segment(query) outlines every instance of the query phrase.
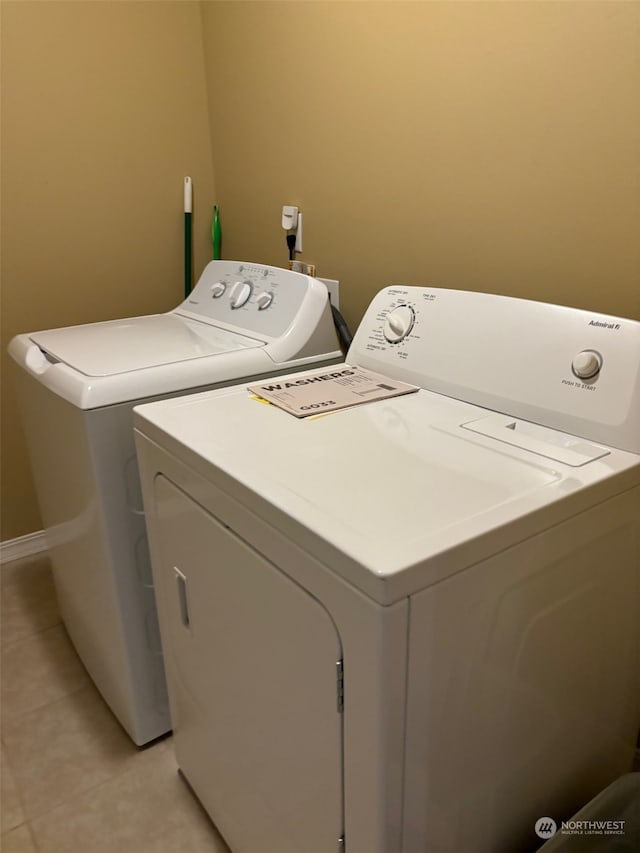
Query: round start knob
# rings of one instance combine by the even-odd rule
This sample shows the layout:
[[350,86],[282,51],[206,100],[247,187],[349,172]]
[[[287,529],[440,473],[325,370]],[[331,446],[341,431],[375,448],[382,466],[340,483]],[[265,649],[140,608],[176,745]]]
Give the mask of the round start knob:
[[218,282],[211,285],[211,294],[213,298],[217,298],[221,297],[224,293],[226,289],[226,284],[223,282]]
[[401,341],[408,335],[412,328],[415,320],[415,316],[413,310],[410,306],[404,305],[394,309],[388,313],[385,319],[383,330],[383,334],[388,341],[392,343],[396,343]]
[[572,369],[574,374],[579,378],[586,379],[594,377],[601,370],[602,361],[598,353],[590,350],[584,350],[575,356],[572,362]]
[[250,282],[242,281],[237,281],[233,286],[230,295],[231,308],[236,309],[242,307],[248,300],[252,291],[252,286]]

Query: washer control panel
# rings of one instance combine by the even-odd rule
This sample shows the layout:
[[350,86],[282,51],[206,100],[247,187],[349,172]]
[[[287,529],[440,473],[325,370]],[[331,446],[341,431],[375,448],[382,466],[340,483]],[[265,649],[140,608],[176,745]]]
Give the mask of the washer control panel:
[[198,282],[186,300],[176,309],[176,313],[206,322],[221,323],[243,332],[267,339],[280,337],[294,323],[304,322],[304,317],[308,312],[310,303],[324,305],[329,298],[324,284],[308,276],[280,268],[265,265],[227,261],[212,261],[207,266]]
[[384,289],[373,299],[357,331],[347,357],[347,361],[476,405],[640,453],[640,322],[572,308],[490,294],[422,287],[395,286]]

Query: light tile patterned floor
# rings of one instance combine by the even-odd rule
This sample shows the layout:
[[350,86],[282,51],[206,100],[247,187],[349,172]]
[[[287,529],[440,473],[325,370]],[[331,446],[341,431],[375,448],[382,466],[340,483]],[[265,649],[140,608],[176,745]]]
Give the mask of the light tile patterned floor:
[[5,853],[228,853],[228,849],[177,771],[170,737],[160,740],[141,750],[135,746],[116,721],[80,663],[62,625],[56,603],[49,562],[45,554],[2,566],[2,744],[0,769],[2,780],[0,849]]

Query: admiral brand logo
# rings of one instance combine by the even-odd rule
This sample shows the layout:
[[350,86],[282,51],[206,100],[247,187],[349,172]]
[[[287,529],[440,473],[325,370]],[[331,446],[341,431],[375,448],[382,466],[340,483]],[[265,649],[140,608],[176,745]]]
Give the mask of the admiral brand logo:
[[279,391],[285,389],[333,379],[337,379],[343,376],[349,376],[354,375],[354,370],[346,369],[341,371],[317,376],[312,376],[288,382],[284,382],[280,384],[274,384],[266,386],[261,386],[263,391]]
[[606,321],[591,320],[589,323],[590,326],[592,326],[609,329],[618,330],[622,327],[619,323],[604,322]]

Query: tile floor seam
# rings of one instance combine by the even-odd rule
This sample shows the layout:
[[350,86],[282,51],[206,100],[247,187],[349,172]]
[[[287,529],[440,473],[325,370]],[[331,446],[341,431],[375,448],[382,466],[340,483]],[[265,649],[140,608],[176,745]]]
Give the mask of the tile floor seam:
[[41,849],[39,843],[38,845],[37,839],[35,833],[31,824],[31,820],[26,820],[26,826],[29,833],[30,839],[34,849],[35,853],[40,853]]
[[[19,798],[22,811],[25,816],[25,822],[39,820],[47,815],[71,802],[77,797],[88,793],[125,775],[133,769],[130,765],[123,766],[121,769],[117,769],[106,778],[85,787],[79,788],[65,796],[60,798],[58,802],[51,806],[36,814],[29,814],[24,802],[24,796],[21,789],[21,785],[10,762],[8,762],[12,773],[14,784]],[[63,697],[42,707],[46,707],[63,701],[68,697]],[[8,749],[6,743],[4,743],[5,754],[8,758]],[[162,741],[155,744],[151,744],[152,748],[159,747]],[[139,749],[138,754],[144,751]],[[81,689],[87,689],[87,686]]]
[[[10,762],[6,745],[2,742],[4,759],[3,764],[8,765],[9,771],[11,775],[13,790],[13,795],[17,798],[21,815],[23,819],[20,823],[2,832],[2,836],[24,825],[28,820],[26,813],[23,795],[18,786],[16,780],[14,765]],[[1,796],[0,796],[0,813],[4,807]],[[1,852],[1,844],[0,849]]]
[[[0,739],[1,740],[2,750],[4,758],[3,764],[7,764],[12,779],[14,788],[18,798],[23,815],[25,815],[24,804],[22,795],[17,786],[15,768],[15,762],[10,759],[7,745],[3,735]],[[28,818],[25,817],[25,823]]]
[[74,801],[78,797],[86,795],[119,778],[131,770],[131,767],[126,770],[118,771],[114,775],[86,787],[75,791],[71,794],[63,798],[58,802],[50,807],[45,808],[44,811],[26,817],[24,823],[28,824],[32,822],[41,820],[61,808]]
[[[66,665],[60,666],[60,661],[45,660],[44,653],[38,662],[44,663],[51,673],[59,676],[71,663],[71,670],[75,670],[75,680],[81,680],[82,684],[74,686],[64,684],[64,692],[59,695],[28,708],[13,713],[8,716],[5,709],[1,723],[7,720],[14,722],[26,714],[46,707],[62,698],[75,694],[93,681],[76,651],[63,623],[61,622],[32,636],[19,641],[2,650],[2,693],[4,694],[6,681],[5,676],[10,656],[17,654],[19,648],[24,648],[26,643],[42,649],[52,644],[46,639],[36,639],[48,633],[60,638],[59,642],[65,647],[63,657],[67,657]],[[54,647],[58,641],[53,639]],[[68,651],[72,652],[70,656],[66,655]],[[3,695],[3,701],[6,706],[6,701]]]
[[[37,843],[34,831],[30,824],[30,820],[26,819],[23,822],[0,834],[0,841],[7,836],[21,828],[25,828],[29,835],[29,837],[34,853],[40,853],[41,849]],[[2,845],[0,843],[0,850],[2,849]],[[88,853],[88,851],[84,852]]]
[[[91,686],[96,687],[91,680],[89,684],[86,683],[54,699],[15,715],[7,720],[3,717],[0,727],[0,731],[5,732],[11,726],[15,724],[23,718],[33,713],[40,712],[44,709],[59,703],[80,692],[87,689]],[[6,742],[3,737],[3,742],[6,751],[7,747]],[[101,694],[99,694],[103,702]]]
[[[93,682],[89,679],[88,683],[83,684],[52,700],[23,712],[9,719],[8,723],[12,725],[17,721],[30,714],[40,712],[44,709],[66,701],[70,697],[82,691],[93,688],[97,693],[103,703],[105,701]],[[3,737],[2,741],[6,748],[6,742]],[[6,727],[2,725],[2,732]]]
[[61,808],[63,808],[79,797],[86,795],[119,778],[132,769],[128,767],[128,770],[118,771],[114,775],[86,787],[75,791],[69,795],[63,798],[53,806],[45,808],[45,810],[36,814],[30,815],[25,819],[24,823],[30,824],[32,822],[41,820]]
[[53,624],[24,635],[20,637],[16,640],[8,643],[2,642],[2,653],[12,650],[15,647],[26,641],[30,640],[45,632],[64,625],[62,621],[59,621]]
[[[24,822],[28,824],[41,820],[49,815],[73,802],[76,798],[84,796],[109,784],[120,778],[128,773],[136,772],[137,768],[129,766],[118,771],[108,778],[90,785],[69,795],[53,806],[36,815],[29,816]],[[30,826],[31,835],[35,838],[35,833]],[[89,851],[84,851],[84,853],[89,853]]]
[[[47,632],[61,626],[64,628],[64,624],[61,619],[50,625],[20,637],[16,640],[8,643],[2,642],[2,654],[6,651],[10,650],[24,642],[30,640],[39,635]],[[68,633],[65,627],[65,633],[68,638]]]

